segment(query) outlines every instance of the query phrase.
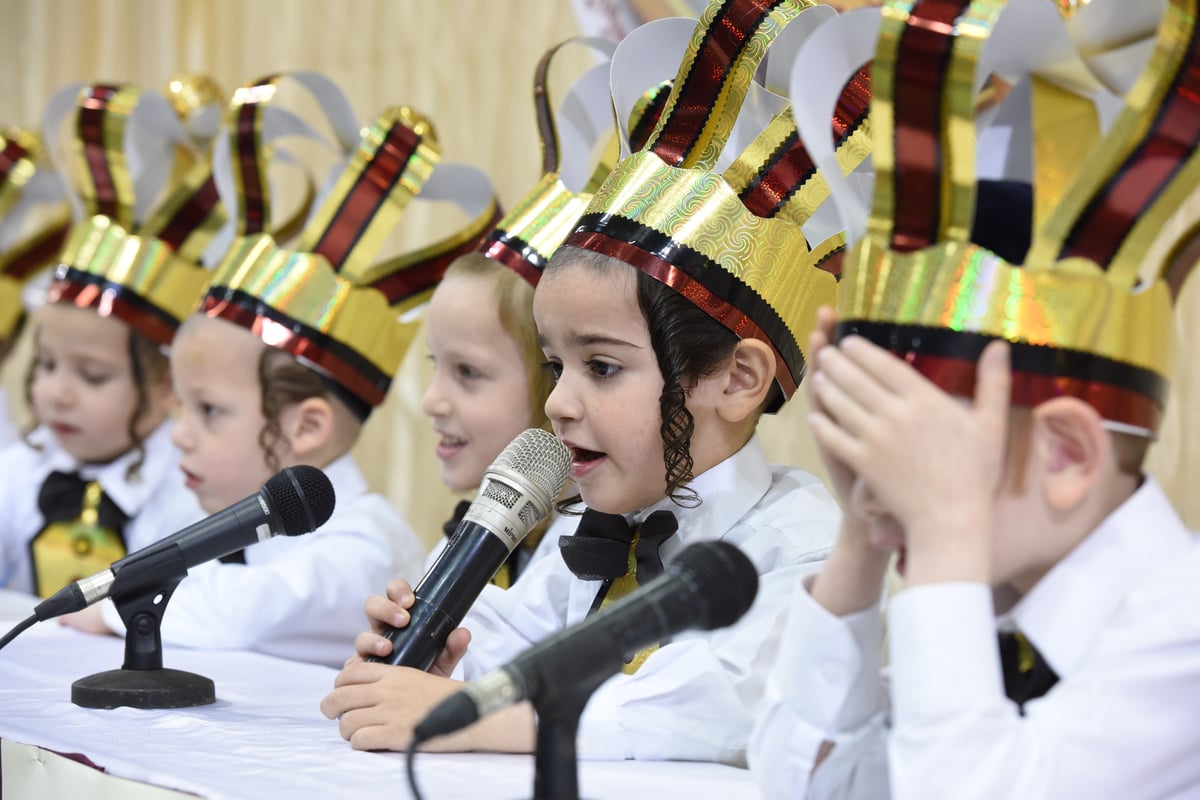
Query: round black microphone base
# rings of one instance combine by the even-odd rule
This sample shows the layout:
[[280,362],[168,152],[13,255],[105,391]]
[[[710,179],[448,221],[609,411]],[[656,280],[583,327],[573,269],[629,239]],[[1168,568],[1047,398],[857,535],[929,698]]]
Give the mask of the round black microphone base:
[[71,701],[80,707],[110,709],[124,706],[141,709],[161,709],[191,707],[215,703],[215,685],[211,679],[194,673],[168,668],[150,670],[118,669],[101,672],[77,680],[72,684]]

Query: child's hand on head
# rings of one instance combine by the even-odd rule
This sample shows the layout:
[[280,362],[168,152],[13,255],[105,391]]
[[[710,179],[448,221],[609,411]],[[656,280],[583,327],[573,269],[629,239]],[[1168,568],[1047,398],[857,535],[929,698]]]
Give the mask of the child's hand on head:
[[821,446],[862,478],[872,497],[902,525],[908,550],[907,572],[910,583],[989,579],[990,532],[995,514],[995,498],[1003,471],[1010,403],[1010,375],[1007,344],[992,342],[980,357],[974,401],[965,402],[941,391],[903,360],[861,338],[849,337],[836,348],[826,346],[817,357],[822,378],[814,389],[821,405],[811,416],[814,435]]
[[[831,413],[824,409],[817,386],[826,379],[820,368],[820,353],[826,348],[831,346],[837,319],[836,313],[831,307],[823,306],[818,311],[817,326],[809,336],[808,349],[808,363],[809,373],[804,383],[812,413],[821,413],[828,417]],[[818,450],[832,485],[833,492],[845,514],[852,511],[850,499],[857,478],[851,469],[818,441]]]

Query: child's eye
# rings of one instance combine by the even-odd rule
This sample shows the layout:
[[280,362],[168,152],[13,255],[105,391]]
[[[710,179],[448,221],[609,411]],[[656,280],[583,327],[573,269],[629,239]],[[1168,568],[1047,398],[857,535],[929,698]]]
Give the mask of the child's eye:
[[101,385],[109,381],[112,376],[108,373],[93,372],[84,370],[79,373],[85,383],[95,386]]
[[619,372],[620,367],[614,364],[595,359],[585,362],[585,365],[594,377],[604,380],[613,378]]
[[457,376],[461,379],[467,380],[482,377],[482,373],[470,365],[466,364],[458,364],[456,367]]
[[54,361],[48,357],[40,356],[35,356],[34,363],[34,369],[38,371],[47,372],[54,370]]
[[199,412],[202,417],[207,420],[216,416],[220,413],[221,409],[213,404],[205,402],[201,402],[197,404]]
[[548,360],[539,365],[539,369],[542,371],[550,374],[553,380],[557,382],[561,376],[563,368],[560,362]]

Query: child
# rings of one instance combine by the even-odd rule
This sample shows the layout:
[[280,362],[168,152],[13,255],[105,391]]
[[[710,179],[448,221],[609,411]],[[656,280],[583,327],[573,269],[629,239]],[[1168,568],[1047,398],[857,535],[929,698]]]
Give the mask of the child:
[[[456,259],[433,294],[427,314],[427,341],[433,366],[432,379],[423,396],[422,405],[440,439],[436,448],[443,482],[454,492],[469,492],[477,489],[487,468],[511,440],[528,427],[548,427],[543,407],[552,385],[548,375],[541,368],[542,359],[532,316],[533,287],[515,272],[477,252]],[[492,579],[500,588],[507,588],[523,572],[549,525],[545,520],[530,532]],[[443,529],[451,536],[471,502],[463,500]],[[439,545],[425,561],[431,565],[442,549]]]
[[[221,214],[192,183],[176,184],[161,207],[189,212],[172,226],[170,213],[154,212],[132,186],[154,197],[162,189],[146,176],[166,175],[183,132],[165,98],[130,86],[95,86],[63,89],[52,103],[47,128],[53,132],[71,113],[81,182],[77,201],[85,216],[73,225],[48,294],[33,323],[34,360],[27,379],[27,392],[38,428],[0,454],[4,476],[0,483],[0,585],[45,597],[71,581],[106,568],[113,561],[195,521],[201,513],[181,480],[167,424],[173,400],[164,348],[199,295],[206,274],[196,261]],[[138,161],[145,171],[130,175],[128,145],[135,140],[147,148]]]
[[[197,315],[185,322],[172,353],[172,373],[181,408],[173,434],[188,485],[209,513],[254,493],[276,470],[301,463],[324,469],[333,486],[337,502],[332,518],[313,535],[274,538],[243,551],[240,563],[209,563],[193,569],[173,597],[161,631],[165,642],[195,647],[251,649],[289,658],[331,665],[343,663],[358,624],[361,586],[419,573],[423,550],[416,536],[383,498],[371,493],[349,452],[371,410],[383,400],[411,339],[411,326],[400,323],[401,308],[424,299],[457,246],[473,247],[495,218],[488,181],[471,183],[474,218],[462,239],[435,245],[424,258],[375,263],[371,259],[410,198],[437,179],[438,146],[427,123],[405,108],[386,112],[367,132],[346,168],[301,235],[296,250],[282,250],[260,226],[268,220],[248,212],[248,202],[237,203],[240,235],[214,275]],[[236,94],[230,118],[244,120],[270,116],[272,92],[244,91]],[[242,164],[267,152],[266,145],[229,132]],[[108,609],[104,621],[115,630],[120,622]],[[277,76],[256,84],[274,86],[290,76]],[[270,198],[260,191],[252,195],[266,209]],[[409,154],[399,165],[392,157],[399,152]],[[380,185],[388,188],[384,196],[372,196]],[[251,196],[243,182],[238,197]]]
[[[740,763],[789,590],[787,583],[812,572],[825,556],[839,512],[817,479],[801,470],[770,467],[754,432],[758,417],[793,393],[803,364],[792,331],[815,301],[833,296],[833,276],[816,269],[799,227],[790,217],[752,214],[725,178],[709,171],[756,66],[757,55],[723,64],[730,86],[743,86],[714,100],[719,87],[686,80],[692,66],[714,56],[706,44],[703,51],[688,50],[658,131],[646,148],[623,161],[603,185],[565,245],[554,255],[534,295],[534,313],[548,366],[557,383],[545,407],[557,434],[573,451],[572,475],[586,508],[575,535],[561,538],[561,558],[544,558],[509,592],[484,591],[459,631],[454,632],[432,673],[352,661],[340,675],[321,707],[357,749],[405,748],[415,722],[462,683],[446,678],[461,658],[461,677],[475,678],[656,575],[690,542],[719,539],[736,544],[755,562],[761,576],[756,604],[739,625],[715,632],[686,634],[640,653],[596,693],[581,721],[579,750],[583,757],[710,760]],[[530,752],[535,740],[531,708],[521,704],[429,745],[438,749]],[[678,168],[669,146],[695,144],[685,110],[712,107],[716,139],[696,168]],[[405,585],[367,602],[368,616],[378,623],[404,625],[411,594]],[[798,14],[799,5],[781,4],[745,31],[747,53],[761,54],[779,24]],[[693,42],[709,42],[701,33],[739,25],[734,9],[714,3],[707,11]],[[359,655],[386,654],[391,645],[371,631],[356,641]]]
[[[847,257],[839,324],[827,313],[809,348],[817,351],[812,429],[850,506],[837,543],[821,575],[798,589],[772,682],[771,703],[755,731],[750,764],[771,797],[954,798],[1045,797],[1194,797],[1200,789],[1199,735],[1192,711],[1200,699],[1200,631],[1194,622],[1200,547],[1141,464],[1161,413],[1173,331],[1169,292],[1191,266],[1147,256],[1147,247],[1194,185],[1200,126],[1188,115],[1170,133],[1181,146],[1163,149],[1159,123],[1194,100],[1183,76],[1197,69],[1195,6],[1170,5],[1146,74],[1098,150],[1073,156],[1086,170],[1074,185],[1044,184],[1066,164],[1035,164],[1033,199],[1048,188],[1059,201],[1025,248],[1006,236],[1016,255],[993,253],[962,239],[974,199],[941,210],[915,191],[901,212],[882,205],[926,142],[953,126],[970,125],[974,44],[957,38],[986,36],[998,11],[972,8],[969,25],[934,24],[919,10],[885,14],[874,70],[882,76],[916,53],[953,52],[944,64],[894,92],[888,80],[875,85],[900,119],[946,102],[947,120],[921,123],[877,146],[898,167],[878,189],[873,232]],[[880,579],[894,550],[907,585],[889,604],[890,710],[878,675]],[[970,179],[975,155],[966,147],[933,162],[945,181]],[[1012,202],[977,208],[976,226],[1021,219]],[[1079,127],[1039,130],[1038,149],[1053,157],[1052,138]],[[1034,85],[1034,110],[1061,89]],[[1026,20],[1016,30],[1051,30],[1055,19]],[[1132,37],[1105,28],[1101,39],[1128,43]],[[898,242],[902,224],[921,238]],[[1139,270],[1163,265],[1143,284]],[[1049,9],[1013,6],[1005,14]],[[1073,107],[1058,94],[1056,110]]]
[[[490,233],[478,252],[464,256],[451,265],[432,297],[427,314],[428,346],[435,369],[421,404],[441,439],[436,447],[444,483],[455,492],[472,492],[479,487],[485,470],[517,435],[529,427],[550,428],[543,406],[554,384],[545,368],[532,315],[533,291],[549,258],[565,238],[612,165],[602,161],[578,191],[568,187],[583,182],[579,164],[588,164],[601,135],[610,128],[611,100],[605,86],[595,79],[606,75],[613,45],[594,40],[570,40],[549,50],[539,62],[534,79],[534,99],[545,158],[542,179]],[[575,81],[562,103],[555,125],[543,124],[553,119],[547,80],[551,64],[564,47],[578,41],[596,50],[606,58]],[[503,589],[513,584],[534,556],[556,551],[556,537],[545,538],[549,518],[535,526],[491,580]],[[443,529],[451,536],[470,503],[462,500]],[[437,546],[425,562],[432,565],[443,547]]]

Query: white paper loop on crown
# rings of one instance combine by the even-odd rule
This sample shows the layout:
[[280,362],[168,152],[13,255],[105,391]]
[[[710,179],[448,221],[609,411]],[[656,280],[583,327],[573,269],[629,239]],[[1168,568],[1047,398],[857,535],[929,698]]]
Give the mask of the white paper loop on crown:
[[[147,218],[155,203],[162,199],[163,189],[171,173],[177,146],[191,147],[191,140],[170,102],[162,95],[152,90],[142,90],[126,124],[123,148],[134,194],[134,226]],[[84,218],[84,205],[79,190],[71,184],[68,153],[77,135],[72,131],[68,142],[63,130],[64,123],[75,111],[79,92],[89,84],[75,83],[58,90],[51,98],[43,124],[43,137],[49,158],[65,189],[75,220]]]
[[573,81],[554,115],[558,157],[557,170],[564,185],[572,192],[581,192],[591,175],[596,147],[613,131],[613,114],[609,84],[610,62],[617,45],[606,39],[595,37],[580,37],[569,41],[563,46],[578,45],[590,48],[601,58],[601,62],[594,65]]
[[613,107],[620,136],[622,159],[630,154],[628,123],[634,106],[646,92],[664,81],[673,79],[677,73],[697,25],[697,19],[670,17],[649,22],[635,29],[618,44],[612,57],[610,75],[610,87]]
[[830,197],[838,216],[837,229],[845,232],[849,245],[864,236],[869,216],[873,181],[868,181],[864,194],[862,182],[851,182],[843,175],[837,160],[831,125],[835,108],[846,84],[862,66],[874,57],[880,22],[880,9],[863,8],[843,13],[822,25],[820,35],[808,37],[799,49],[792,65],[789,92],[798,133],[814,163],[829,187]]
[[[322,116],[337,140],[332,142],[299,115],[283,107],[271,104],[264,107],[260,145],[274,163],[299,166],[303,170],[304,165],[279,144],[279,140],[298,138],[316,141],[338,155],[327,177],[307,176],[312,180],[321,184],[320,196],[313,205],[313,210],[320,208],[320,201],[333,186],[359,145],[361,130],[353,109],[344,93],[333,81],[319,73],[311,71],[288,72],[286,78],[295,81],[307,91],[317,103]],[[213,174],[218,193],[229,219],[235,223],[240,209],[240,198],[233,172],[230,135],[226,132],[216,138],[213,155]],[[267,164],[265,180],[272,181],[271,164]],[[253,87],[244,87],[237,92],[253,91]],[[276,196],[273,188],[268,184],[271,196]],[[234,226],[229,225],[231,237]]]
[[63,182],[50,163],[42,163],[20,189],[19,198],[0,219],[0,252],[6,252],[21,243],[32,234],[38,225],[27,225],[32,221],[38,224],[45,222],[47,214],[56,213],[45,207],[64,205],[67,201],[67,193]]

